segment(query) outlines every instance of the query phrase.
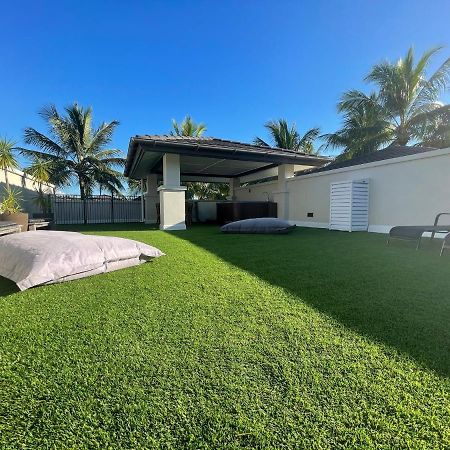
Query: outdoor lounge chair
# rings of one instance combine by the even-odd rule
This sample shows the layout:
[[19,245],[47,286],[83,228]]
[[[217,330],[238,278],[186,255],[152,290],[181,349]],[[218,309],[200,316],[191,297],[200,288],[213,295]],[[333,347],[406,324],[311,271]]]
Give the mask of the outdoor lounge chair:
[[389,244],[391,239],[398,239],[418,241],[417,242],[416,250],[420,248],[421,240],[425,232],[431,232],[431,239],[432,241],[437,233],[450,233],[450,225],[438,225],[441,216],[446,215],[450,215],[450,213],[439,213],[436,217],[433,225],[404,226],[396,226],[391,228],[387,242]]
[[441,249],[440,256],[442,256],[444,252],[445,249],[450,249],[450,233],[446,235],[443,241],[443,244]]
[[50,222],[48,221],[43,220],[39,219],[30,219],[28,223],[28,231],[35,231],[38,229],[43,229],[41,228],[48,229],[50,226]]
[[4,221],[0,221],[0,236],[15,233],[19,233],[21,230],[21,226],[13,222]]

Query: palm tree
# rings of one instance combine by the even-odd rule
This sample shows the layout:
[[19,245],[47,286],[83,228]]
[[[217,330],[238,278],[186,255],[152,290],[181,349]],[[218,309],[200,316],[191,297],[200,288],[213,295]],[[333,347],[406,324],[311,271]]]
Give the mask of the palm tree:
[[228,198],[229,192],[229,185],[226,183],[219,183],[197,182],[191,182],[187,184],[187,190],[186,195],[188,199],[203,200],[224,200]]
[[[278,119],[280,120],[267,122],[264,126],[268,129],[273,145],[279,148],[297,151],[309,154],[315,154],[319,152],[314,149],[314,140],[318,137],[320,132],[319,128],[313,128],[309,130],[302,136],[299,133],[296,127],[296,124],[289,125],[285,119]],[[255,145],[270,146],[266,141],[258,137],[254,141]]]
[[53,169],[53,161],[44,159],[39,156],[33,156],[31,164],[23,171],[32,177],[34,183],[38,185],[39,192],[42,192],[42,188],[43,184],[49,183],[52,176]]
[[23,171],[30,175],[33,180],[33,184],[37,184],[38,188],[38,194],[36,200],[37,205],[41,208],[43,213],[46,213],[50,211],[50,205],[49,198],[45,194],[43,190],[43,185],[50,183],[53,176],[54,170],[54,165],[53,161],[44,159],[38,156],[33,156],[31,164]]
[[111,142],[114,130],[118,125],[118,121],[104,122],[94,129],[92,125],[92,109],[82,107],[75,103],[65,109],[66,115],[60,115],[54,105],[41,109],[40,114],[47,123],[49,128],[49,137],[33,128],[26,128],[24,134],[24,143],[39,147],[41,151],[22,148],[18,149],[25,155],[33,158],[38,157],[45,161],[51,161],[53,167],[49,181],[57,185],[67,185],[75,178],[78,182],[82,199],[92,194],[94,187],[100,184],[110,191],[119,193],[122,188],[121,175],[115,168],[119,166],[123,166],[125,161],[119,149],[105,149],[104,147]]
[[132,195],[140,195],[146,192],[146,180],[137,180],[129,178],[127,180],[128,188],[128,192]]
[[368,102],[357,104],[342,111],[344,116],[342,129],[336,132],[320,136],[325,139],[326,143],[325,147],[343,148],[342,152],[337,159],[342,160],[351,158],[376,151],[383,145],[389,142],[391,135],[389,128],[389,123],[384,115],[377,102],[377,93],[372,93]]
[[433,120],[430,120],[425,124],[420,132],[421,140],[418,144],[425,146],[439,148],[445,148],[450,147],[450,111],[447,111],[447,113],[440,115]]
[[[102,170],[97,173],[96,177],[96,181],[100,189],[100,196],[103,189],[110,193],[113,197],[115,195],[119,197],[123,197],[122,193],[116,186],[116,182],[123,183],[121,182],[125,179],[123,175],[118,172],[107,167],[103,167]],[[121,188],[124,186],[121,183]]]
[[171,135],[182,136],[201,137],[207,129],[205,124],[201,123],[197,124],[192,119],[188,114],[179,125],[174,118],[172,120],[172,124],[173,130],[171,131]]
[[[187,184],[187,198],[201,200],[217,200],[226,199],[229,191],[229,185],[225,183],[189,182]],[[193,121],[191,117],[188,114],[179,125],[173,118],[172,123],[173,130],[171,131],[171,135],[180,136],[201,137],[207,129],[205,123],[197,123]]]
[[4,171],[6,188],[8,191],[9,189],[8,169],[9,170],[19,169],[19,165],[17,161],[14,153],[14,149],[15,143],[7,138],[0,138],[0,169]]
[[[376,94],[367,95],[361,91],[353,90],[344,94],[338,105],[338,111],[344,114],[344,126],[340,131],[326,136],[328,145],[337,146],[344,146],[344,150],[349,147],[335,138],[344,135],[349,139],[354,139],[356,143],[362,143],[372,142],[372,151],[387,143],[393,145],[406,145],[411,142],[424,145],[428,142],[439,145],[449,141],[440,138],[443,132],[448,134],[450,126],[450,105],[443,105],[439,100],[442,93],[449,88],[450,80],[450,58],[446,59],[430,77],[426,77],[426,71],[433,57],[441,48],[436,48],[426,51],[416,63],[413,50],[411,47],[404,58],[399,60],[395,63],[385,62],[374,66],[365,80],[375,84],[377,88]],[[355,126],[350,126],[347,122],[349,118],[358,117],[364,110],[368,115],[361,127]]]

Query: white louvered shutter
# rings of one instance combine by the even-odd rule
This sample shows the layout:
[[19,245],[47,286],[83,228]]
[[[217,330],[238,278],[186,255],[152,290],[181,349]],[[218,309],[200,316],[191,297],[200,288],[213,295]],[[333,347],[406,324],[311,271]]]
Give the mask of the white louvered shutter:
[[330,188],[330,220],[329,229],[333,230],[350,231],[367,231],[368,227],[369,209],[369,180],[354,180],[341,182],[331,183]]

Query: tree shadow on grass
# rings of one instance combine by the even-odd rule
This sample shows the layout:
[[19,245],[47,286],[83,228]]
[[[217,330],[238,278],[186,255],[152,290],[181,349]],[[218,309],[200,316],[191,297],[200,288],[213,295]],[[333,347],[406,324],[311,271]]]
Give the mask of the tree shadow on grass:
[[194,226],[191,230],[175,235],[216,255],[226,261],[257,276],[261,279],[285,289],[316,309],[334,318],[347,327],[408,354],[420,363],[445,376],[450,375],[450,255],[439,258],[439,242],[426,242],[420,251],[414,251],[414,244],[398,241],[387,247],[386,236],[366,233],[346,233],[312,229],[296,229],[291,235],[222,235],[216,227]]

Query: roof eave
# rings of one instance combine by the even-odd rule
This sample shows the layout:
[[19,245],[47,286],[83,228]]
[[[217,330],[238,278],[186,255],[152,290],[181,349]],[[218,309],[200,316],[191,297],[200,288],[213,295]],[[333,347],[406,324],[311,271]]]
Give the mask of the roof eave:
[[[141,145],[152,146],[156,152],[159,146],[165,148],[167,153],[178,153],[183,150],[182,154],[192,156],[214,157],[223,158],[228,152],[229,156],[226,159],[242,160],[264,162],[279,164],[305,164],[316,166],[322,165],[330,160],[330,158],[313,155],[290,153],[283,154],[284,150],[270,147],[261,151],[251,150],[225,148],[211,145],[202,146],[199,142],[187,143],[168,142],[152,139],[142,138],[137,136],[130,139],[129,147],[124,175],[129,177],[134,162],[137,148]],[[201,149],[202,155],[197,154]]]

